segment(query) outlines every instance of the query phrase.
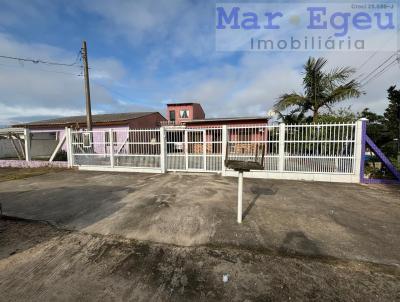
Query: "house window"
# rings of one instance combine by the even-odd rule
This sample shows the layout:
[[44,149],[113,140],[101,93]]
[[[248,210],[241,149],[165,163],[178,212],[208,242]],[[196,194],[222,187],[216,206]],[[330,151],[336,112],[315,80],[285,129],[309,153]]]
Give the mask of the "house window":
[[83,132],[85,133],[82,133],[83,139],[83,147],[85,148],[89,148],[91,147],[92,137],[91,133],[87,132]]
[[184,119],[188,119],[189,117],[189,110],[185,109],[186,110],[180,110],[180,118]]
[[171,121],[175,121],[176,120],[175,115],[175,111],[169,111],[169,120]]
[[[109,132],[105,132],[105,142],[106,146],[110,146],[110,137]],[[112,134],[113,132],[113,145],[116,146],[117,144],[117,132],[113,131]]]

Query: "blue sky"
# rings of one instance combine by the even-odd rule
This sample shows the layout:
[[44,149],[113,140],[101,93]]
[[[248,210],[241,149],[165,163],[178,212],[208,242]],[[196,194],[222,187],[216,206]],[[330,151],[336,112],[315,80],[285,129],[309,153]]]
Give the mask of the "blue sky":
[[[301,66],[310,55],[326,56],[334,67],[335,64],[358,66],[369,57],[372,53],[319,53],[293,52],[289,53],[217,52],[215,48],[215,1],[164,0],[132,1],[76,1],[17,0],[13,1],[0,1],[0,55],[36,58],[70,63],[74,61],[83,39],[88,41],[93,109],[94,113],[137,111],[165,111],[164,103],[172,101],[196,101],[202,103],[208,117],[264,115],[272,106],[279,94],[301,89]],[[43,66],[0,59],[0,124],[4,124],[63,115],[84,114],[83,78],[76,75],[81,72],[77,68]],[[381,113],[386,106],[386,89],[393,84],[398,84],[399,68],[395,67],[367,87],[364,99],[347,102],[343,106],[351,105],[354,111],[367,106]],[[363,72],[374,67],[387,57],[388,53],[383,52],[375,55]]]

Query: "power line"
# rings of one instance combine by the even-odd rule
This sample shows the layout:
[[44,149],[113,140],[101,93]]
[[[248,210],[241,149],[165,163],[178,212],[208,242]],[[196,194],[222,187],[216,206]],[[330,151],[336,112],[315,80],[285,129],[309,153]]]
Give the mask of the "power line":
[[[389,37],[383,44],[382,42],[382,46],[373,53],[361,64],[356,68],[357,70],[358,71],[364,67],[364,66],[368,64],[370,60],[378,54],[386,45],[392,38],[393,37]],[[362,76],[361,74],[360,76]]]
[[381,76],[382,74],[394,66],[400,61],[398,60],[400,59],[396,58],[391,62],[386,67],[376,74],[363,84],[361,86],[363,87],[367,85],[367,84]]
[[76,74],[62,71],[56,70],[50,70],[38,68],[32,69],[34,68],[26,68],[25,66],[17,65],[12,65],[0,63],[0,67],[1,66],[12,68],[22,68],[35,71],[39,71],[51,73],[63,74],[68,75],[77,76],[81,77],[82,76],[81,72],[80,74]]
[[367,60],[358,67],[355,69],[359,70],[363,68],[373,57],[375,57],[378,52],[379,51],[375,51],[372,55],[367,58]]
[[395,56],[398,55],[398,52],[397,52],[393,54],[389,57],[382,63],[377,67],[375,68],[369,73],[360,80],[360,82],[366,81],[370,76],[374,76],[372,75],[388,62]]
[[73,63],[65,63],[50,61],[39,59],[34,59],[17,57],[2,55],[0,55],[0,58],[14,60],[22,62],[31,62],[35,64],[40,64],[38,63],[49,65],[63,66],[72,67],[78,65],[79,61],[79,57],[81,56],[81,51],[79,51],[75,60]]

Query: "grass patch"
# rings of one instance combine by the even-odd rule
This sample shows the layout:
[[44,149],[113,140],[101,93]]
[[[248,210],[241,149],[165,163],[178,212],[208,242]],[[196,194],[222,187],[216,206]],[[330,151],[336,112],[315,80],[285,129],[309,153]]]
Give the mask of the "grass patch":
[[61,171],[64,169],[56,168],[45,167],[41,168],[0,168],[0,182],[9,181],[13,180],[24,179],[49,173],[50,172],[56,172]]

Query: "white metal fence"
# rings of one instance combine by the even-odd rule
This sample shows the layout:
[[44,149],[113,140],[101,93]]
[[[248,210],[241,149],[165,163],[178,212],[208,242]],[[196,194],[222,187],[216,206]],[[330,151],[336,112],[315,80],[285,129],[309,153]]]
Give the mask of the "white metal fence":
[[161,154],[160,129],[137,129],[135,130],[122,130],[88,131],[84,132],[78,131],[71,132],[72,158],[74,165],[83,166],[100,166],[123,167],[146,168],[161,168]]
[[252,160],[263,152],[264,156],[264,172],[329,174],[356,175],[357,159],[357,144],[361,139],[358,129],[360,125],[356,123],[348,124],[275,125],[229,126],[198,128],[164,127],[157,129],[113,130],[97,130],[88,132],[76,131],[70,131],[71,159],[73,165],[80,166],[147,169],[160,172],[171,171],[184,171],[225,172],[230,171],[224,168],[224,161],[225,157],[247,160]]

